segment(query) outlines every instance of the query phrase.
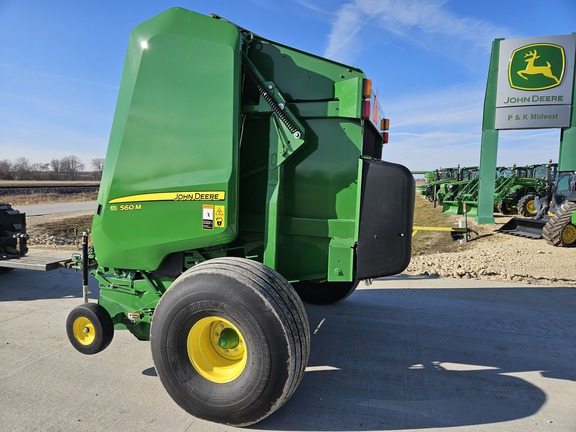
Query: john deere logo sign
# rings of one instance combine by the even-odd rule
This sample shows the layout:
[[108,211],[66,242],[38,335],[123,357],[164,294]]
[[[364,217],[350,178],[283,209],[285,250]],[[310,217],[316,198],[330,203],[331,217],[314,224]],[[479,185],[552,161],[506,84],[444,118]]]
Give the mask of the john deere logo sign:
[[532,91],[550,89],[556,87],[561,84],[564,75],[566,64],[566,60],[563,47],[558,45],[540,43],[542,44],[535,44],[527,45],[517,49],[512,53],[509,64],[508,75],[510,87],[520,90]]
[[547,36],[505,40],[500,41],[497,82],[495,129],[558,128],[570,127],[571,121],[571,111],[576,45],[576,35],[563,35],[559,36]]

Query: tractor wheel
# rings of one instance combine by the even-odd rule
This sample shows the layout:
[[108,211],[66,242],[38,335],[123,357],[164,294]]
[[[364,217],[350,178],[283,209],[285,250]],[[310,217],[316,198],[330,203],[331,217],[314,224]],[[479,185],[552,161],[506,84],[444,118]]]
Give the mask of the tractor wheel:
[[192,415],[211,421],[236,426],[248,426],[265,418],[285,403],[297,388],[303,376],[309,354],[310,338],[308,319],[302,303],[288,282],[276,272],[260,263],[246,259],[226,257],[209,260],[196,265],[177,278],[160,300],[155,310],[151,330],[151,345],[154,364],[162,383],[175,402]]
[[114,330],[114,324],[109,314],[101,305],[94,303],[85,303],[73,309],[68,316],[66,324],[66,329],[68,337],[72,345],[80,352],[88,355],[95,354],[103,350],[109,345],[113,338]]
[[571,247],[576,247],[576,226],[571,223],[572,214],[576,209],[576,202],[566,201],[557,211],[551,219],[545,224],[542,234],[544,239],[550,244],[554,246]]
[[510,202],[502,200],[498,203],[497,208],[498,212],[504,215],[509,215],[515,212],[516,212],[516,210]]
[[535,217],[538,212],[536,206],[536,202],[537,196],[534,194],[527,194],[521,198],[518,202],[518,213],[526,217]]
[[359,283],[358,281],[348,282],[318,282],[304,281],[291,284],[303,301],[312,304],[324,305],[334,303],[344,299],[354,292]]
[[9,255],[23,255],[27,252],[27,248],[22,251],[17,251],[18,240],[12,235],[15,233],[21,233],[23,228],[24,220],[24,215],[17,210],[13,209],[11,205],[7,203],[0,202],[0,252],[6,253]]

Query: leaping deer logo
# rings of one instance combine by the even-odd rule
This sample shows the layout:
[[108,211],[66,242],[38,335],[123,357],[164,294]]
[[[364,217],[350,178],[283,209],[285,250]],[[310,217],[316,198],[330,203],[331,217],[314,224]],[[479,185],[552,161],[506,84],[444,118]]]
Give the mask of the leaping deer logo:
[[535,66],[534,64],[535,60],[541,57],[537,55],[537,51],[535,48],[534,51],[530,51],[524,56],[527,63],[526,68],[522,70],[517,71],[517,74],[524,79],[527,80],[529,78],[524,75],[537,75],[541,74],[546,77],[551,78],[555,80],[558,85],[560,80],[553,74],[551,68],[551,64],[546,60],[546,66]]

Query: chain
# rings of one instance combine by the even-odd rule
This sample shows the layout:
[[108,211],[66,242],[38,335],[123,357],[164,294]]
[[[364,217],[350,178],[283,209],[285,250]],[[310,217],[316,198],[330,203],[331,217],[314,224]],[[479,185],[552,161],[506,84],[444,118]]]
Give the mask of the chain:
[[245,178],[251,176],[260,172],[265,171],[268,169],[268,165],[264,165],[260,167],[259,167],[248,172],[243,174],[241,177],[241,178]]

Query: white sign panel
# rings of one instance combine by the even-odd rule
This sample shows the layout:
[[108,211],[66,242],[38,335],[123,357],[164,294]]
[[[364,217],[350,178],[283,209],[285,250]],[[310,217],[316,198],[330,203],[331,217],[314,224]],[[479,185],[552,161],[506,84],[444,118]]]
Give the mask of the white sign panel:
[[555,128],[570,126],[570,108],[572,100],[576,46],[576,35],[565,35],[563,36],[547,36],[507,40],[500,41],[499,68],[496,107],[496,129]]

